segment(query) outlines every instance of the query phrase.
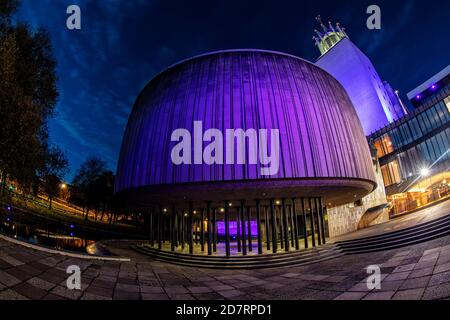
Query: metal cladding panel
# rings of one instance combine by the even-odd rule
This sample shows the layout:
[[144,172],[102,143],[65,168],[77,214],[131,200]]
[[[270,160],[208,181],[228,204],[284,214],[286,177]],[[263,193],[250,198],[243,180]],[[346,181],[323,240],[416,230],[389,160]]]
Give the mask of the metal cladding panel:
[[[117,171],[116,192],[137,187],[185,183],[282,179],[323,178],[349,178],[375,181],[370,153],[359,119],[347,94],[341,85],[329,74],[313,64],[299,58],[279,53],[253,50],[237,50],[213,53],[187,60],[169,68],[157,76],[143,89],[134,106],[124,136]],[[275,176],[261,176],[261,164],[193,164],[173,165],[170,152],[177,142],[171,142],[171,135],[174,130],[181,128],[194,132],[194,121],[202,121],[203,132],[211,128],[219,129],[225,134],[226,129],[279,129],[280,137],[279,171]]]

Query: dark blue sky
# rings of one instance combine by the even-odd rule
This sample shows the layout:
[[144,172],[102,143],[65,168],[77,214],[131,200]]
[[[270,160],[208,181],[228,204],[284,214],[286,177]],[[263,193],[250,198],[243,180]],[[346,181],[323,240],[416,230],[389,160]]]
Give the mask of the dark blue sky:
[[[66,178],[70,181],[79,166],[88,156],[102,157],[115,172],[122,136],[133,102],[144,85],[157,73],[169,65],[191,56],[214,50],[238,48],[254,48],[275,50],[289,53],[314,61],[319,55],[311,39],[316,26],[314,18],[319,13],[326,20],[339,21],[346,28],[351,40],[370,57],[382,78],[400,90],[405,101],[407,92],[423,82],[450,63],[450,1],[430,0],[343,1],[307,0],[289,2],[280,0],[264,1],[219,1],[94,0],[23,0],[17,18],[34,26],[42,26],[49,30],[58,62],[58,71],[60,96],[55,118],[50,121],[51,140],[66,151],[72,168]],[[77,3],[82,9],[82,31],[69,31],[66,27],[66,7]],[[372,4],[378,4],[382,11],[382,31],[371,31],[366,28],[366,8]]]

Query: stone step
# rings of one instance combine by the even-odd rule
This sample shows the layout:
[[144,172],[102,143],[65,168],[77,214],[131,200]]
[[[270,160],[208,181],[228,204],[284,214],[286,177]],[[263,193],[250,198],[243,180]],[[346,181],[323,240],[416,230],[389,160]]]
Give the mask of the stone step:
[[270,255],[260,255],[252,257],[252,259],[238,259],[242,257],[213,257],[221,259],[197,259],[198,257],[205,258],[209,256],[198,256],[194,258],[190,255],[176,253],[169,255],[164,252],[155,249],[149,250],[142,246],[135,246],[134,249],[140,253],[146,255],[155,260],[185,266],[203,268],[219,269],[223,268],[228,269],[253,269],[270,268],[305,265],[335,258],[342,255],[339,249],[333,248],[312,251],[307,254],[300,255],[296,252]]
[[450,223],[450,215],[448,216],[442,217],[435,220],[414,226],[402,229],[397,231],[393,231],[377,235],[349,240],[338,241],[334,243],[340,245],[345,245],[362,243],[366,243],[370,241],[376,241],[384,239],[389,239],[393,237],[399,237],[397,236],[405,235],[436,226],[448,224]]
[[375,252],[399,248],[432,240],[449,235],[450,235],[450,217],[447,216],[433,221],[386,234],[353,240],[336,242],[335,245],[346,254],[355,254]]

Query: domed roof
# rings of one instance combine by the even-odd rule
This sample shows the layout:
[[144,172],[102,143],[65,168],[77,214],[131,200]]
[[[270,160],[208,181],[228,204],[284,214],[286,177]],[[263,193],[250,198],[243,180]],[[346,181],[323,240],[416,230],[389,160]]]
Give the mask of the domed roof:
[[322,196],[328,201],[345,203],[364,196],[374,189],[375,181],[370,153],[360,122],[345,90],[331,75],[308,61],[287,54],[261,50],[227,50],[206,54],[185,60],[168,68],[156,76],[143,90],[136,101],[124,135],[116,177],[116,196],[129,203],[139,206],[168,202],[180,202],[190,199],[194,201],[269,197]]

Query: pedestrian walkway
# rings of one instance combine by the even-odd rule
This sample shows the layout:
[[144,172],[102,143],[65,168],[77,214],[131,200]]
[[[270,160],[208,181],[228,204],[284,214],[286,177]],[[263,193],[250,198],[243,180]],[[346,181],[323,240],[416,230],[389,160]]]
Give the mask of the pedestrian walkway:
[[[190,299],[194,300],[217,299],[317,299],[321,300],[398,299],[443,299],[450,298],[450,235],[410,246],[385,251],[342,256],[329,260],[307,265],[284,268],[249,270],[228,270],[185,267],[151,260],[126,246],[116,248],[116,254],[131,258],[130,262],[89,260],[69,257],[47,252],[33,250],[4,240],[0,240],[0,299]],[[78,291],[68,290],[66,286],[66,268],[71,265],[78,265],[82,271],[82,288]],[[369,265],[378,265],[381,271],[381,289],[369,289],[366,282],[368,275],[366,269]],[[413,218],[422,221],[443,215],[435,210],[447,209],[448,204],[442,207],[427,208],[428,212],[421,212],[425,216]],[[396,228],[395,222],[388,228]],[[407,222],[399,220],[401,225]]]

